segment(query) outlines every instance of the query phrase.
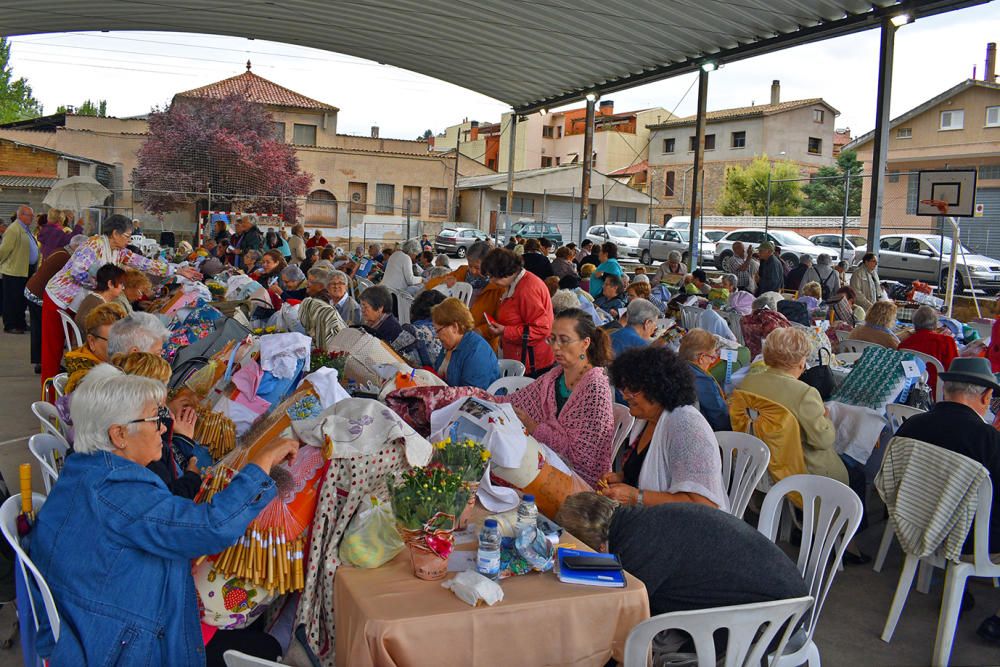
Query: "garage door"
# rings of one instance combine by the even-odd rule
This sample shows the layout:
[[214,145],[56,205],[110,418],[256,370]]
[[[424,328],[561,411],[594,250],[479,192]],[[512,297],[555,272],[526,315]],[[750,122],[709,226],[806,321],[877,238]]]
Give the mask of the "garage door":
[[[960,237],[964,245],[974,252],[993,258],[1000,258],[1000,188],[978,188],[976,202],[984,206],[984,217],[960,219]],[[950,225],[945,228],[945,235],[951,235]]]
[[580,242],[579,217],[578,204],[574,204],[568,201],[560,201],[548,199],[545,206],[545,221],[559,226],[565,244],[571,241]]

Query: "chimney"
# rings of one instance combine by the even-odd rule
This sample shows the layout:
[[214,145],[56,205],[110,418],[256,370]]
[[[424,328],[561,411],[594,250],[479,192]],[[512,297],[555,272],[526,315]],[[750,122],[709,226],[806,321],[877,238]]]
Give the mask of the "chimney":
[[479,129],[477,125],[473,125],[470,130],[468,141],[474,141],[478,140]]
[[986,66],[984,80],[989,83],[994,83],[996,79],[996,54],[997,46],[995,42],[993,43],[988,43],[987,45]]
[[614,104],[613,100],[601,100],[599,103],[599,115],[613,115],[614,111]]
[[776,105],[780,103],[780,80],[773,80],[771,85],[770,100],[770,105]]
[[379,126],[375,125],[371,127],[371,138],[376,139],[380,138],[379,137]]

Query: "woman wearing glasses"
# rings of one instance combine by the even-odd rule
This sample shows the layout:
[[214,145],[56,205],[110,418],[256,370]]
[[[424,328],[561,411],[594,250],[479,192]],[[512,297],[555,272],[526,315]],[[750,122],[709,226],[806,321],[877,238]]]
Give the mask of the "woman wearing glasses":
[[90,310],[84,321],[83,331],[85,335],[85,341],[83,345],[66,353],[63,362],[69,375],[65,390],[66,394],[71,393],[93,367],[101,363],[109,361],[108,342],[111,326],[116,322],[126,317],[125,310],[118,302],[102,304]]
[[497,397],[495,401],[511,403],[528,433],[560,455],[571,468],[591,485],[595,485],[604,473],[610,470],[614,427],[613,398],[605,367],[612,358],[609,334],[595,326],[592,318],[581,309],[569,309],[560,312],[555,318],[547,342],[553,353],[556,365],[533,383],[509,397]]
[[471,386],[486,389],[500,376],[497,358],[488,342],[474,329],[475,323],[470,309],[461,301],[454,297],[449,297],[430,309],[434,329],[442,347],[441,351],[434,364],[435,371],[452,387]]
[[[187,666],[222,664],[218,641],[203,642],[190,559],[222,551],[242,536],[251,520],[276,496],[275,483],[268,474],[274,465],[295,456],[299,445],[293,440],[276,440],[256,452],[225,489],[214,496],[211,503],[198,504],[172,495],[159,477],[145,467],[162,456],[163,413],[166,390],[162,382],[143,377],[117,374],[84,382],[73,397],[72,413],[76,430],[75,453],[67,458],[59,479],[39,513],[32,535],[31,556],[52,590],[62,623],[58,641],[53,644],[51,632],[40,632],[36,649],[55,665],[149,664]],[[263,650],[272,661],[281,650],[272,639]]]

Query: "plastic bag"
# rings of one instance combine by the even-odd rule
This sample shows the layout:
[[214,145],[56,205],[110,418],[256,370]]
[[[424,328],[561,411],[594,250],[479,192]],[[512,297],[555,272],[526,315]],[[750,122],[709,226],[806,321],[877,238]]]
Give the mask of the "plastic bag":
[[388,502],[383,503],[373,496],[369,502],[363,502],[349,524],[339,546],[339,555],[341,560],[362,568],[377,568],[394,558],[403,549],[403,542],[396,528],[394,515]]

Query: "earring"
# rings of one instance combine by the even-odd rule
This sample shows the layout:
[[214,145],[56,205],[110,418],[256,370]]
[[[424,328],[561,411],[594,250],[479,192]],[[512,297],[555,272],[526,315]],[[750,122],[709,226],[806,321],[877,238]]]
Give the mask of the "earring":
[[579,357],[580,360],[582,360],[586,359],[586,355],[584,354],[580,354]]

